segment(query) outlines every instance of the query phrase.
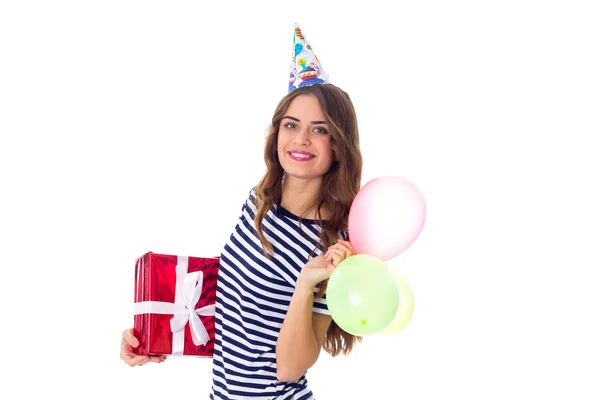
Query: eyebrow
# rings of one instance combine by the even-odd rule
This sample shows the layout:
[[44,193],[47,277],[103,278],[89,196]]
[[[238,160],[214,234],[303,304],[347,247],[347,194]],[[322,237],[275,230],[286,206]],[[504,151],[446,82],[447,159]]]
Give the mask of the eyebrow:
[[[285,116],[281,119],[285,119],[287,118],[297,122],[301,122],[300,119],[293,117],[289,116]],[[311,121],[311,124],[326,124],[326,122],[324,121]]]

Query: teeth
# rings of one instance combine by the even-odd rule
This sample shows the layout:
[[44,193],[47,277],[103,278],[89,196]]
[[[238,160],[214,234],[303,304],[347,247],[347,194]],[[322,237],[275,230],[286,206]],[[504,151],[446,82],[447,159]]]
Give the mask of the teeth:
[[290,154],[293,156],[299,158],[310,158],[311,156],[306,154],[292,153]]

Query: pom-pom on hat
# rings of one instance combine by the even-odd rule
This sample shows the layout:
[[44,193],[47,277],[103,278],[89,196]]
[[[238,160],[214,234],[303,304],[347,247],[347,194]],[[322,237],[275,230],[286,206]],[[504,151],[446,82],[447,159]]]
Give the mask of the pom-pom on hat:
[[301,31],[298,24],[295,24],[293,45],[292,60],[290,68],[289,85],[288,93],[300,87],[309,86],[316,84],[330,83],[328,77],[325,73],[317,57]]

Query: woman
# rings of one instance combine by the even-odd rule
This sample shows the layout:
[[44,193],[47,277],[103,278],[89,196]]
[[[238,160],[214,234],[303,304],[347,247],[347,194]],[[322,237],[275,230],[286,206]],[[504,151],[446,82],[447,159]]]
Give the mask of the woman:
[[[343,331],[330,319],[324,295],[325,281],[340,262],[354,253],[350,243],[338,238],[346,235],[350,206],[360,187],[362,164],[355,111],[347,94],[332,84],[319,84],[294,90],[282,99],[275,112],[265,147],[266,174],[244,203],[240,219],[222,253],[217,292],[215,352],[213,362],[213,399],[253,398],[260,399],[312,399],[312,394],[308,388],[305,373],[317,360],[321,347],[333,356],[351,351],[357,338]],[[123,333],[122,358],[131,365],[163,361],[164,357],[146,357],[133,354],[131,347],[138,345],[130,330]]]
[[[296,26],[295,38],[303,42],[294,44],[295,55],[302,56],[292,67],[290,91],[280,102],[275,111],[265,146],[266,173],[258,185],[250,191],[235,229],[221,254],[216,298],[212,399],[313,399],[313,395],[307,384],[305,373],[317,361],[321,347],[333,356],[349,353],[359,338],[341,330],[332,319],[328,311],[325,297],[326,281],[339,263],[354,253],[346,234],[350,206],[360,188],[362,165],[356,116],[351,100],[345,92],[309,71],[304,54],[312,55],[312,51]],[[138,356],[131,351],[139,342],[128,328],[123,334],[121,358],[131,366],[164,361],[165,357]],[[303,66],[298,75],[295,71],[296,65]],[[300,84],[291,84],[296,78]]]

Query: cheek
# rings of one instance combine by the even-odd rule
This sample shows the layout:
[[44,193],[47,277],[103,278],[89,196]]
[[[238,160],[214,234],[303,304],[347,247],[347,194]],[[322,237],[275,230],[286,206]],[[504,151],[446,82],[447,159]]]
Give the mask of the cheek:
[[287,136],[284,134],[279,133],[277,141],[277,156],[279,160],[281,164],[284,157],[286,146],[288,146],[289,141]]
[[280,134],[278,135],[277,144],[277,152],[280,153],[282,152],[285,146],[285,138],[284,140],[283,135]]
[[332,161],[333,159],[333,150],[331,145],[329,141],[322,143],[321,147],[320,152],[328,161]]
[[289,134],[287,134],[284,132],[280,131],[278,135],[277,144],[278,149],[281,151],[283,150],[289,141]]

